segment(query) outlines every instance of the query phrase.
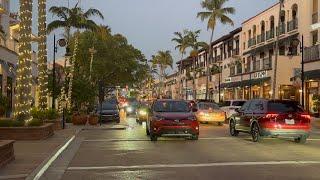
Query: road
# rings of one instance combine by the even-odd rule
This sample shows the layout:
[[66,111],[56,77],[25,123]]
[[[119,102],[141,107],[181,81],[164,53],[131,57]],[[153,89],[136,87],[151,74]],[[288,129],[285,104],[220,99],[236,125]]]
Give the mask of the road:
[[150,142],[145,133],[145,127],[135,123],[135,119],[131,117],[120,123],[128,127],[124,130],[104,130],[90,129],[81,131],[73,142],[67,149],[62,156],[57,159],[51,166],[41,179],[56,179],[60,178],[64,180],[96,179],[143,180],[169,180],[188,179],[192,180],[197,179],[201,180],[224,179],[240,180],[241,179],[251,180],[262,179],[304,179],[320,179],[320,132],[313,132],[309,140],[306,145],[297,144],[290,140],[265,138],[261,143],[253,143],[248,134],[240,134],[239,137],[230,137],[228,131],[228,126],[201,125],[200,130],[200,137],[198,141],[194,141],[181,139],[171,139],[161,138],[156,142]]

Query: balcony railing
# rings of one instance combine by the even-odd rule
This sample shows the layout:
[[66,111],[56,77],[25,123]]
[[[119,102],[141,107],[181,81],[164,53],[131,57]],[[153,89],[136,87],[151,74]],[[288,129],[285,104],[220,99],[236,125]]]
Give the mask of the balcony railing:
[[287,28],[288,32],[290,32],[294,30],[298,29],[298,19],[294,19],[292,20],[287,23]]
[[272,67],[272,60],[269,56],[268,58],[264,58],[263,61],[263,69],[271,69]]
[[304,49],[304,62],[308,62],[313,61],[320,60],[320,45],[316,45],[316,46],[309,47]]
[[[286,26],[284,22],[281,22],[280,25],[279,31],[280,35],[287,33],[286,32]],[[278,27],[277,28],[278,30]],[[278,34],[278,31],[277,32]]]
[[274,29],[272,29],[266,32],[266,40],[270,40],[270,39],[274,38],[275,33],[273,32],[275,32]]
[[250,39],[249,39],[248,43],[248,47],[250,47],[256,45],[256,41],[257,42],[255,37]]
[[318,23],[318,12],[314,13],[312,15],[312,24],[314,24]]
[[264,42],[265,42],[265,38],[266,40],[265,36],[266,38],[265,33],[263,33],[257,36],[257,44]]

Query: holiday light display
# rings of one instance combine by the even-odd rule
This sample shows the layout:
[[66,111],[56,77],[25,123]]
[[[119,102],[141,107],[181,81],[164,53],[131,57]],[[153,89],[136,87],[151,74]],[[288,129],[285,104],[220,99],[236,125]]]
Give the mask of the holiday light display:
[[17,117],[19,116],[23,116],[23,119],[26,120],[30,119],[30,113],[32,100],[32,96],[31,91],[32,85],[31,56],[32,52],[31,50],[32,32],[31,28],[32,24],[32,0],[20,0],[20,24],[19,35],[20,33],[19,42],[19,56],[17,74],[16,83],[17,81],[16,92],[16,106],[14,115]]
[[41,110],[45,110],[47,108],[48,86],[47,64],[47,49],[46,45],[47,41],[46,34],[46,0],[38,0],[38,69],[39,75],[38,73],[39,85],[39,98],[38,96],[39,103],[39,107]]

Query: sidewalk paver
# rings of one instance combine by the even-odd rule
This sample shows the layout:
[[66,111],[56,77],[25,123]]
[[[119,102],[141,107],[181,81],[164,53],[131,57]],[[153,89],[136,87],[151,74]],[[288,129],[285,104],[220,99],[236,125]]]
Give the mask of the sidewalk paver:
[[34,141],[16,141],[14,145],[15,156],[15,160],[6,166],[0,169],[0,179],[24,179],[30,174],[50,156],[62,145],[83,127],[79,127],[68,124],[66,129],[57,131],[55,131],[55,135],[46,140]]

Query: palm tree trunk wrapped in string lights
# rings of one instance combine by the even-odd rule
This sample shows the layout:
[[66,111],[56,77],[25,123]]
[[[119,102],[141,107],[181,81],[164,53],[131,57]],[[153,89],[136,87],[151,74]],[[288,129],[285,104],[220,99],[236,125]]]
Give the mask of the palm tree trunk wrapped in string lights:
[[32,86],[31,57],[31,50],[32,32],[31,28],[32,24],[32,0],[20,0],[20,32],[19,43],[20,41],[19,48],[19,59],[18,64],[17,75],[16,100],[15,111],[14,116],[22,120],[30,120],[30,114],[32,99],[31,90]]
[[38,24],[39,22],[38,31],[38,51],[39,49],[38,56],[38,61],[39,81],[39,108],[44,111],[47,107],[47,103],[48,91],[47,87],[48,85],[47,64],[47,48],[46,44],[47,42],[46,33],[47,35],[46,28],[46,0],[38,0]]

